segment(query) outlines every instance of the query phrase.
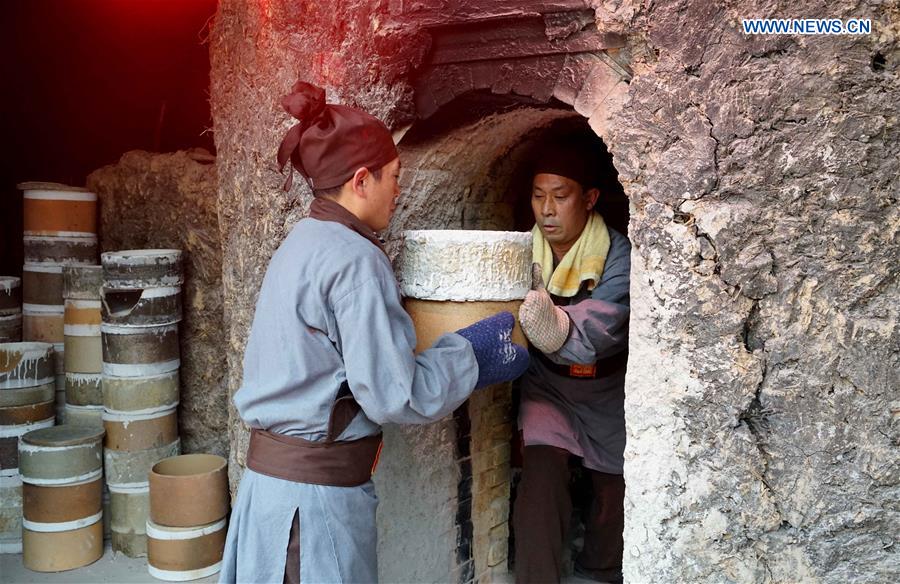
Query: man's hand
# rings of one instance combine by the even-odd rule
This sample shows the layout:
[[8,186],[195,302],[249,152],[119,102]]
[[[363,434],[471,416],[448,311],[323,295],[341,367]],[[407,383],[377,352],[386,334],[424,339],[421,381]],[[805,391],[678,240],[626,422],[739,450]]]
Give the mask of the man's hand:
[[554,353],[562,347],[568,337],[571,322],[567,314],[561,309],[553,304],[552,300],[543,283],[541,266],[535,262],[532,267],[532,290],[528,292],[519,310],[519,320],[524,333],[530,342],[538,349],[544,353]]

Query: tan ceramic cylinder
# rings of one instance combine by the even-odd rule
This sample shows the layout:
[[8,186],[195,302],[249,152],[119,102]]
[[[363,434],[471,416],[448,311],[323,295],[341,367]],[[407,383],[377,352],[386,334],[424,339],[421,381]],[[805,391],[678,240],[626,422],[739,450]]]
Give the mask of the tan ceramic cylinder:
[[98,265],[65,265],[63,268],[63,294],[65,299],[96,300],[100,300],[100,291],[102,284],[102,266]]
[[518,309],[522,302],[521,300],[502,302],[451,302],[422,300],[407,298],[404,302],[404,306],[413,321],[417,338],[416,352],[420,352],[430,347],[441,335],[458,330],[502,311],[509,311],[517,318],[511,337],[512,341],[523,346],[527,346],[527,341],[518,322]]
[[34,305],[43,306],[63,306],[63,283],[62,264],[46,263],[25,263],[23,267],[22,285],[23,289],[23,307],[27,308]]
[[[219,456],[208,454],[189,454],[165,459],[155,464],[149,474],[150,500],[150,518],[155,524],[171,527],[190,527],[209,524],[217,521],[227,516],[229,505],[229,494],[227,472],[227,461]],[[196,493],[204,493],[203,497],[196,497]]]
[[134,289],[126,289],[106,288],[102,290],[102,317],[104,323],[131,326],[152,326],[170,324],[178,322],[182,319],[181,290],[179,285],[169,287],[154,287]]
[[101,337],[99,333],[95,336],[65,336],[65,353],[64,368],[66,373],[102,373],[102,348]]
[[38,571],[60,571],[84,566],[100,558],[103,549],[101,445],[103,430],[72,426],[56,426],[29,432],[20,439],[20,465],[23,483],[23,562],[27,568]]
[[26,235],[80,236],[97,235],[97,195],[82,188],[54,183],[29,182],[19,184],[19,189],[24,191],[23,201],[24,211],[24,231]]
[[135,488],[123,487],[109,485],[110,501],[110,530],[112,549],[131,557],[147,556],[147,549],[146,524],[149,514],[149,490],[147,486]]
[[100,300],[65,299],[64,326],[65,352],[64,368],[66,373],[102,373],[102,346],[100,324]]
[[23,483],[23,518],[35,523],[61,523],[72,522],[97,515],[102,509],[103,478],[99,476],[91,480],[76,483],[54,486],[33,485],[27,482]]
[[64,343],[64,306],[61,304],[57,306],[47,305],[28,305],[23,307],[22,330],[22,337],[24,341],[53,343]]
[[193,527],[182,528],[161,526],[149,520],[146,527],[148,539],[147,549],[148,555],[148,571],[155,578],[170,581],[184,581],[206,577],[216,573],[220,570],[227,531],[226,521],[223,519],[210,524]]
[[103,418],[106,431],[104,447],[111,450],[126,451],[135,451],[159,447],[170,443],[178,439],[177,420],[177,413],[175,409],[171,409],[155,413],[138,415],[116,414],[105,412]]
[[180,365],[180,351],[177,324],[147,327],[132,327],[101,324],[103,351],[103,372],[105,376],[128,377],[140,377],[156,375],[176,370]]
[[17,342],[21,342],[23,335],[23,317],[20,308],[19,312],[11,314],[0,314],[0,343]]
[[90,564],[102,557],[103,551],[103,524],[99,515],[92,524],[73,529],[61,531],[37,531],[29,528],[23,520],[23,562],[26,568],[40,572],[58,572],[82,567]]
[[32,431],[22,436],[19,445],[19,465],[23,480],[27,483],[44,486],[69,484],[93,479],[102,475],[102,441],[104,433],[103,429],[74,426],[68,424]]
[[179,401],[179,373],[177,370],[149,377],[105,377],[103,383],[103,403],[108,412],[121,414],[134,413],[149,413],[175,407]]
[[86,426],[103,430],[103,417],[104,409],[102,405],[92,405],[82,406],[66,403],[63,407],[63,418],[66,425],[75,425]]
[[98,405],[102,405],[103,394],[102,390],[103,384],[101,373],[65,373],[66,404],[83,406]]
[[[417,337],[417,351],[421,351],[431,346],[440,335],[460,329],[502,311],[509,311],[517,318],[519,306],[530,288],[532,256],[532,235],[526,232],[475,231],[466,230],[404,231],[404,241],[398,263],[398,279],[405,299],[404,304],[414,323]],[[524,346],[527,342],[517,321],[512,334],[512,341]]]
[[14,389],[8,389],[0,390],[0,407],[19,406],[55,400],[55,381],[44,385]]
[[18,475],[19,453],[18,449],[19,437],[26,433],[34,430],[53,426],[55,422],[55,414],[45,419],[39,420],[17,425],[0,425],[0,476],[7,476]]
[[99,336],[100,332],[101,316],[101,301],[92,299],[88,300],[82,299],[66,299],[64,303],[65,324],[67,325],[66,334],[74,336]]
[[21,278],[12,276],[0,276],[0,315],[7,315],[21,312],[22,297],[21,292]]
[[144,249],[107,252],[101,254],[101,263],[103,267],[104,281],[104,288],[111,289],[136,289],[179,286],[183,285],[182,262],[182,250],[170,249]]
[[24,247],[24,259],[26,263],[88,264],[95,264],[99,253],[97,237],[93,235],[79,237],[37,236],[26,235],[23,239]]
[[21,476],[17,474],[12,476],[0,476],[0,554],[9,553],[21,553],[22,515],[22,483]]
[[0,427],[19,426],[31,424],[43,420],[54,417],[55,413],[55,401],[44,401],[46,402],[35,403],[17,406],[0,407]]

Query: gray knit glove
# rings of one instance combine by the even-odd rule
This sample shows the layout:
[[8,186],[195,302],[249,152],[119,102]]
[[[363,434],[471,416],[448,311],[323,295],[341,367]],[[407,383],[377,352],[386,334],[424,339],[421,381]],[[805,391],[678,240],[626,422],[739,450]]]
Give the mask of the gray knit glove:
[[528,292],[519,310],[519,321],[524,333],[532,345],[545,354],[558,352],[568,338],[571,322],[566,312],[554,305],[550,295],[543,284],[541,264],[534,263],[532,267],[532,290]]

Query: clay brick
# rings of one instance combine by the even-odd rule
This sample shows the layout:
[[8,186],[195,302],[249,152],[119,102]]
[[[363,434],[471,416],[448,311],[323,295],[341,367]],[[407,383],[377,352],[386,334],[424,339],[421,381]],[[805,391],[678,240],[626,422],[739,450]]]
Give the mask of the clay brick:
[[498,539],[490,542],[488,550],[488,565],[492,567],[497,566],[504,562],[508,559],[508,539]]
[[507,442],[512,438],[513,426],[511,421],[496,425],[490,428],[489,431],[490,438],[495,441],[503,441]]
[[491,461],[492,457],[492,451],[487,450],[478,453],[472,457],[472,470],[473,476],[479,476],[495,466]]
[[498,500],[494,500],[488,508],[486,516],[478,519],[493,527],[500,525],[507,522],[509,518],[509,511],[510,509],[508,497],[507,499]]
[[508,463],[510,459],[511,447],[508,443],[497,445],[491,452],[491,459],[493,464],[490,466],[498,466],[505,463]]
[[508,521],[494,527],[490,531],[489,536],[492,541],[507,540],[510,534]]

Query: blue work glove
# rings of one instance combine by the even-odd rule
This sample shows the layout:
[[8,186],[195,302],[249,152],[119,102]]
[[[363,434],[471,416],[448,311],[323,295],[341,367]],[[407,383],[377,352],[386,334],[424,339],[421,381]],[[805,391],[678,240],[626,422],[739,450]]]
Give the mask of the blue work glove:
[[478,377],[475,388],[479,388],[512,380],[522,375],[528,367],[529,357],[527,350],[511,341],[511,334],[515,321],[512,313],[504,311],[486,318],[456,332],[471,343],[479,368]]

